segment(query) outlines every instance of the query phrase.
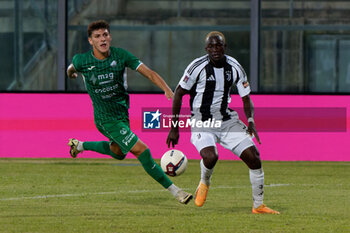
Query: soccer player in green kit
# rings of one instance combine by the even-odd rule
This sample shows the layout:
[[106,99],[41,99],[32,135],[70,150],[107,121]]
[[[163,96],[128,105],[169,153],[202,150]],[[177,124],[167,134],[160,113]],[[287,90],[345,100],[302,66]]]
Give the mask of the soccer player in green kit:
[[120,160],[124,159],[127,153],[130,152],[138,159],[147,173],[155,180],[172,193],[173,196],[181,203],[186,204],[192,199],[192,195],[175,186],[153,159],[149,149],[130,129],[128,113],[129,103],[129,96],[126,90],[126,82],[124,75],[126,67],[136,70],[164,91],[166,97],[171,100],[173,93],[164,80],[154,71],[149,68],[133,55],[129,52],[123,49],[110,46],[112,38],[109,25],[106,21],[101,20],[89,23],[88,30],[88,40],[93,50],[83,54],[76,54],[73,59],[67,70],[68,77],[73,79],[78,77],[78,73],[82,74],[87,90],[93,104],[95,125],[100,132],[110,140],[94,142],[89,141],[83,142],[73,138],[69,140],[70,154],[74,158],[84,150],[88,150],[105,154]]

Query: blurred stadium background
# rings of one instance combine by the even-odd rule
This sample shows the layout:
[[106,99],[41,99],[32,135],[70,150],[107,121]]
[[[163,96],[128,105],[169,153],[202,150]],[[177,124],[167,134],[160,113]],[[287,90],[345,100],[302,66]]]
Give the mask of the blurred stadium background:
[[[339,94],[350,94],[350,2],[346,0],[329,1],[323,0],[264,0],[260,1],[220,0],[211,1],[207,0],[0,0],[0,29],[1,53],[0,68],[2,75],[0,82],[0,90],[5,92],[34,91],[85,92],[83,82],[68,81],[64,70],[74,54],[88,50],[89,46],[86,40],[86,27],[91,20],[105,19],[112,24],[113,45],[123,47],[129,50],[151,67],[158,71],[174,89],[186,65],[194,58],[203,54],[203,37],[208,31],[215,30],[223,31],[227,37],[228,53],[237,58],[245,68],[253,86],[253,92],[274,94],[278,93],[309,94],[316,93]],[[131,92],[158,91],[146,80],[133,82],[137,74],[129,72],[129,88]]]

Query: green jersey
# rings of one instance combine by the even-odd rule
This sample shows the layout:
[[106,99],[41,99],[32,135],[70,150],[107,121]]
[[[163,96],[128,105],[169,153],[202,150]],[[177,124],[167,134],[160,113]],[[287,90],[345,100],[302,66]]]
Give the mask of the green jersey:
[[141,63],[139,59],[126,50],[119,48],[110,47],[110,56],[104,60],[100,60],[94,57],[92,51],[82,54],[76,54],[73,58],[72,62],[76,71],[80,72],[83,76],[87,91],[92,101],[93,105],[95,122],[103,122],[117,120],[128,120],[129,96],[126,90],[126,77],[125,68],[128,67],[134,70],[136,70]]

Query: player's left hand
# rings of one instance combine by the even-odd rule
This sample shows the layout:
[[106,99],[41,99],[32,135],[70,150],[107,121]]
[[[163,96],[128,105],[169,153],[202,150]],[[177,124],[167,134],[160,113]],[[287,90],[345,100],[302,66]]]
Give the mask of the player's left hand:
[[247,132],[252,136],[254,135],[254,136],[258,142],[260,145],[261,143],[261,142],[256,129],[255,127],[255,123],[253,122],[249,122],[249,124]]
[[178,145],[179,136],[179,132],[178,128],[171,128],[171,130],[169,132],[166,142],[168,146],[169,149],[171,144],[174,148],[177,143]]

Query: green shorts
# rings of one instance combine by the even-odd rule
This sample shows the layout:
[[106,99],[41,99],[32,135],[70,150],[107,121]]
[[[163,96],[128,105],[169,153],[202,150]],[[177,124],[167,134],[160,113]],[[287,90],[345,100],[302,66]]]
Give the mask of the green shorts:
[[129,122],[125,121],[111,121],[113,122],[96,123],[96,126],[98,130],[112,142],[117,143],[119,146],[123,154],[126,155],[132,148],[136,143],[138,139],[137,135],[132,132],[129,125]]

